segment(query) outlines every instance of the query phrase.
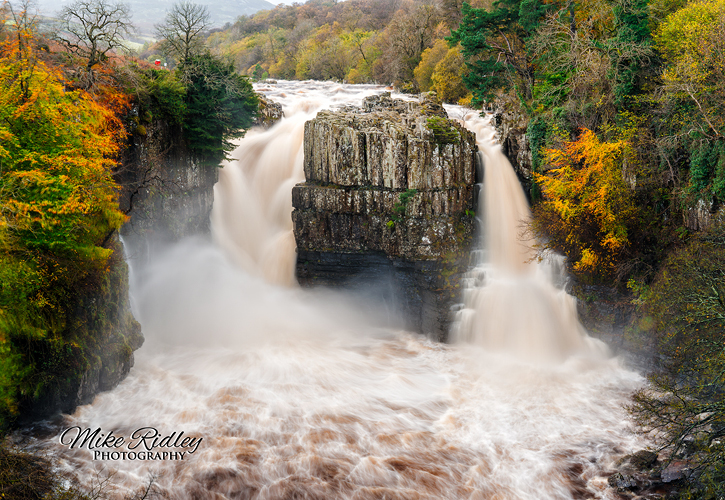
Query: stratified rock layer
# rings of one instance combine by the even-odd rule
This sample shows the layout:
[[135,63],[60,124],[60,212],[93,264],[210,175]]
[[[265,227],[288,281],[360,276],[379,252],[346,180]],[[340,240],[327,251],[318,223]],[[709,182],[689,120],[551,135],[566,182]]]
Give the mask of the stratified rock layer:
[[293,220],[298,252],[297,276],[300,284],[338,286],[354,283],[363,285],[386,281],[388,290],[404,312],[407,327],[444,339],[450,322],[450,307],[458,301],[458,280],[466,265],[474,230],[475,190],[475,137],[460,124],[448,119],[442,107],[428,98],[420,102],[395,100],[385,94],[366,99],[362,108],[348,108],[338,111],[323,111],[305,125],[305,153],[304,168],[307,181],[293,188]]

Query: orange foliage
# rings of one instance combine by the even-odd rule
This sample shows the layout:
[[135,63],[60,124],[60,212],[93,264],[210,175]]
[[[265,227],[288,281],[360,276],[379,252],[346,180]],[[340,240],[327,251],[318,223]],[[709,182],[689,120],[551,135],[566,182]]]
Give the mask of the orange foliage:
[[546,176],[534,172],[535,180],[541,185],[545,199],[539,209],[545,226],[540,229],[551,234],[555,245],[564,250],[573,261],[576,270],[593,274],[607,275],[612,271],[618,259],[629,245],[628,230],[636,211],[632,191],[622,178],[622,167],[628,152],[627,141],[601,142],[593,131],[583,129],[578,139],[572,142],[566,142],[561,150],[553,149],[545,150],[545,162],[552,168]]
[[124,132],[115,112],[127,105],[127,99],[109,87],[95,95],[79,90],[69,90],[60,71],[39,59],[33,52],[30,35],[18,31],[18,36],[3,40],[0,62],[0,160],[2,167],[0,186],[3,196],[0,205],[0,216],[4,226],[19,238],[27,249],[61,255],[75,259],[105,259],[111,252],[98,247],[109,232],[119,227],[125,218],[118,208],[116,186],[111,174]]

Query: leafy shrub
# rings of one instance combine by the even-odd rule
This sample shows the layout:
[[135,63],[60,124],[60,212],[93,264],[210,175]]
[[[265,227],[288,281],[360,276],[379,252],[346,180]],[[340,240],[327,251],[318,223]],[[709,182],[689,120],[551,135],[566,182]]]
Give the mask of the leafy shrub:
[[536,209],[538,216],[535,223],[539,231],[551,236],[553,245],[565,251],[572,261],[575,270],[595,275],[607,275],[613,271],[618,258],[629,244],[629,228],[636,213],[636,208],[631,190],[623,180],[621,166],[625,156],[627,145],[625,141],[601,142],[593,132],[585,129],[576,141],[566,142],[562,150],[552,149],[545,151],[545,160],[553,169],[545,175],[534,173],[534,180],[542,186],[544,200]]

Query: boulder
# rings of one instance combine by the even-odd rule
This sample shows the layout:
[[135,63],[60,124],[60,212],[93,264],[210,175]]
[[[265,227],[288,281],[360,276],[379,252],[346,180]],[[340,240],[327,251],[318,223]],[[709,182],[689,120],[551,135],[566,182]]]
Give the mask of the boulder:
[[254,125],[265,128],[269,128],[282,118],[284,117],[282,105],[270,99],[262,94],[257,93],[259,103],[257,115],[255,118]]

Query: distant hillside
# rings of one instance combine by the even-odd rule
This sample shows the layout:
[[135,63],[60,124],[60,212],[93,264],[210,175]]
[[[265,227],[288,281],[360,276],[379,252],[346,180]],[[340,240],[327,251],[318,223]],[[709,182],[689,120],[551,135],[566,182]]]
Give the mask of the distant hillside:
[[[333,80],[354,83],[393,83],[400,89],[413,92],[435,90],[440,98],[448,102],[466,101],[468,92],[461,79],[465,67],[459,47],[449,45],[445,38],[459,24],[462,0],[348,0],[341,2],[330,0],[310,0],[300,5],[279,5],[274,9],[239,18],[226,29],[215,31],[206,41],[214,54],[230,57],[240,72],[256,79],[264,78]],[[474,5],[490,2],[490,0],[471,0]]]
[[[200,0],[199,3],[207,6],[210,12],[213,25],[220,28],[227,23],[233,23],[240,15],[251,15],[259,11],[274,9],[275,5],[265,0]],[[140,34],[147,35],[153,34],[155,24],[161,23],[165,17],[167,11],[174,4],[175,0],[156,0],[152,1],[136,0],[126,0],[131,7],[135,24]],[[38,0],[38,8],[41,14],[51,16],[70,3],[70,0]]]

